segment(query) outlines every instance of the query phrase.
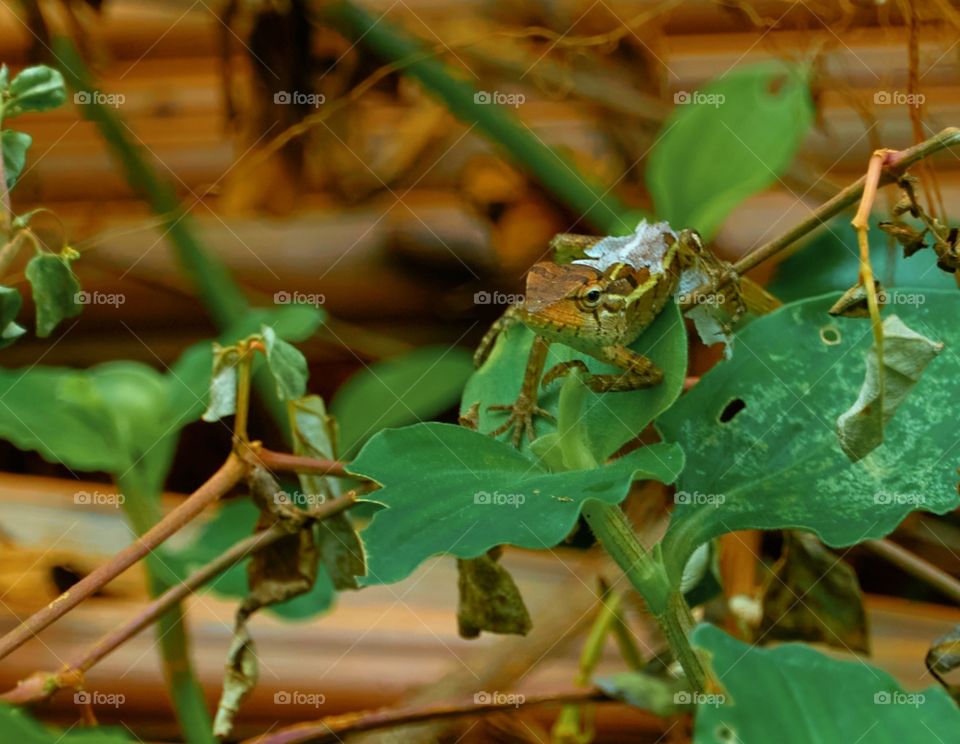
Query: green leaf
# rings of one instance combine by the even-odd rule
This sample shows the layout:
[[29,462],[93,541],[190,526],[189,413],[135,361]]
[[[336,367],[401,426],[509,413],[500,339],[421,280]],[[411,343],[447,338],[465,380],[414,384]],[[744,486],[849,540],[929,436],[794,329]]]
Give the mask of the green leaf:
[[37,366],[21,370],[0,369],[0,436],[23,450],[35,450],[49,461],[62,463],[73,469],[121,474],[134,467],[145,469],[149,478],[165,472],[179,429],[196,418],[196,410],[184,410],[179,390],[183,384],[173,375],[164,375],[145,365],[133,362],[119,361],[95,366],[87,371]]
[[17,289],[0,285],[0,330],[0,348],[4,348],[14,342],[20,337],[25,334],[26,330],[14,321],[20,310],[22,303],[22,297]]
[[237,366],[241,356],[237,346],[221,346],[218,342],[213,342],[212,369],[210,377],[208,405],[202,416],[202,420],[208,422],[214,422],[236,413],[238,380],[238,371]]
[[[883,442],[885,427],[921,377],[925,369],[943,349],[943,344],[931,340],[911,330],[895,315],[889,315],[883,322],[883,355],[882,374],[877,362],[876,345],[871,346],[866,355],[866,375],[856,400],[849,409],[840,414],[837,420],[838,435],[841,447],[850,459],[856,463]],[[881,400],[881,379],[884,392]]]
[[261,332],[261,327],[267,325],[273,328],[280,337],[292,342],[303,341],[312,336],[325,321],[327,316],[323,310],[311,305],[292,304],[269,308],[252,308],[226,331],[218,340],[225,345],[235,343],[242,339]]
[[946,693],[937,686],[915,693],[905,693],[892,676],[861,661],[839,661],[801,644],[788,644],[769,650],[741,643],[712,625],[700,625],[692,634],[692,643],[707,653],[712,674],[724,691],[697,707],[694,744],[722,744],[764,742],[807,744],[866,741],[872,744],[898,744],[902,742],[937,744],[954,740],[960,721],[960,712]]
[[41,112],[58,107],[66,101],[66,89],[62,74],[57,70],[44,65],[39,65],[23,69],[8,85],[2,111],[2,118],[8,119],[27,112]]
[[91,728],[72,728],[66,731],[61,731],[47,728],[32,718],[22,709],[16,708],[5,703],[0,703],[0,740],[20,744],[128,744],[133,740],[123,731],[115,731],[108,728],[97,727]]
[[0,145],[2,145],[3,165],[7,191],[12,190],[25,166],[27,151],[32,143],[32,137],[25,133],[5,128],[0,134]]
[[[848,218],[838,218],[826,224],[813,239],[777,265],[773,280],[767,289],[785,302],[817,296],[829,292],[846,290],[857,281],[859,273],[859,254],[856,234]],[[888,278],[892,267],[897,286],[957,290],[952,276],[936,268],[936,259],[932,251],[922,251],[906,259],[898,247],[894,254],[894,267],[888,266],[887,236],[874,226],[870,228],[869,241],[875,276],[890,290]]]
[[438,416],[455,405],[473,369],[471,357],[467,351],[459,347],[427,346],[376,363],[358,372],[339,388],[331,401],[331,411],[339,420],[341,449],[345,457],[352,457],[371,436],[382,429],[408,425]]
[[[668,408],[682,392],[687,364],[687,338],[680,312],[672,302],[629,348],[651,359],[664,372],[665,380],[658,386],[630,392],[598,393],[587,390],[582,393],[582,426],[589,438],[589,449],[596,461],[602,462],[618,451],[624,444],[638,436],[655,417]],[[486,410],[488,405],[513,402],[519,393],[534,334],[522,324],[515,324],[499,337],[487,361],[470,379],[462,396],[461,413],[465,414],[474,403],[480,401],[478,431],[488,432],[497,428],[505,420],[506,412]],[[593,373],[613,373],[619,370],[561,344],[551,344],[545,370],[562,361],[581,359]],[[555,384],[545,391],[541,387],[539,405],[557,416],[561,385]],[[557,425],[539,416],[535,422],[538,433],[554,432]],[[509,441],[509,432],[498,437],[502,441]],[[525,440],[522,445],[524,452],[530,448]]]
[[812,121],[813,108],[809,93],[806,69],[775,63],[765,63],[737,69],[714,80],[696,93],[676,93],[677,105],[663,127],[662,133],[649,157],[646,180],[654,202],[656,215],[674,226],[694,228],[709,239],[734,208],[749,196],[770,186],[791,162]]
[[[873,341],[869,321],[827,316],[836,294],[792,304],[752,322],[735,337],[733,358],[719,364],[657,421],[666,440],[680,443],[688,457],[663,550],[671,575],[677,579],[694,548],[714,537],[736,530],[793,528],[810,530],[831,546],[841,547],[887,535],[910,512],[917,508],[942,514],[956,507],[955,454],[950,451],[956,432],[955,402],[960,392],[960,356],[946,353],[937,358],[888,426],[886,442],[856,464],[850,463],[837,442],[834,420],[856,395],[862,376],[862,356]],[[912,290],[924,298],[923,304],[898,306],[897,311],[918,333],[945,340],[948,349],[957,337],[956,317],[960,314],[960,294]]]
[[82,305],[77,301],[80,285],[70,266],[75,254],[68,249],[63,254],[37,253],[27,264],[25,274],[32,287],[33,299],[36,306],[36,331],[38,336],[47,337],[62,320],[80,315]]
[[671,483],[682,468],[683,455],[678,447],[659,444],[643,447],[601,468],[552,474],[509,445],[456,425],[429,423],[382,431],[370,440],[350,466],[350,472],[377,481],[383,488],[364,498],[388,507],[377,512],[362,535],[368,554],[368,584],[394,582],[405,578],[422,562],[435,554],[450,553],[460,558],[475,558],[496,545],[507,544],[536,549],[550,548],[563,540],[575,525],[584,502],[591,499],[615,505],[624,499],[633,480],[650,478]]
[[263,325],[261,329],[266,349],[267,364],[275,381],[278,397],[282,400],[295,400],[303,397],[306,392],[306,383],[309,374],[306,359],[300,351],[279,337],[274,328],[268,325]]

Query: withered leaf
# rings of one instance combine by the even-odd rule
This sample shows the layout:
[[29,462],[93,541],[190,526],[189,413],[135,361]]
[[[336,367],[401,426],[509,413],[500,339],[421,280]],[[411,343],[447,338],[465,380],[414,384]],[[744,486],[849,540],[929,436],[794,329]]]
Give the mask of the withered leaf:
[[855,570],[828,549],[812,534],[785,530],[783,550],[763,588],[763,614],[759,636],[773,639],[820,642],[837,647],[866,653],[870,651],[867,618]]
[[[320,556],[336,590],[355,589],[359,587],[357,577],[366,575],[366,560],[363,544],[347,513],[341,513],[317,523],[316,536]],[[336,421],[327,413],[324,402],[319,396],[312,395],[288,402],[288,409],[294,441],[293,448],[296,454],[322,459],[336,459]],[[337,479],[313,474],[298,474],[299,481],[309,506],[315,506],[339,495],[341,490]]]
[[228,654],[222,692],[213,726],[214,737],[223,738],[230,735],[235,717],[245,696],[256,686],[258,675],[255,646],[245,626],[237,626]]
[[257,666],[254,645],[247,628],[248,618],[259,609],[285,601],[309,591],[316,580],[319,558],[312,527],[308,524],[305,513],[293,506],[276,481],[265,469],[256,466],[248,476],[248,485],[254,502],[261,511],[255,530],[263,531],[280,522],[291,532],[269,546],[253,554],[248,565],[248,593],[236,613],[234,637],[228,655],[222,692],[215,720],[215,734],[220,737],[229,737],[235,716],[243,699],[257,683]]
[[[890,315],[883,321],[883,370],[878,367],[875,345],[866,355],[866,376],[855,404],[836,419],[840,446],[851,461],[859,461],[882,443],[884,427],[918,381],[926,368],[941,351],[944,345],[931,340],[911,330],[895,315]],[[881,375],[883,375],[883,400],[880,395]]]
[[484,631],[502,634],[526,635],[532,627],[532,622],[519,590],[509,572],[499,563],[501,548],[494,548],[486,554],[472,559],[457,559],[459,600],[457,617],[459,633],[463,638],[476,638]]
[[[869,309],[866,289],[864,285],[858,282],[841,296],[827,312],[832,316],[839,317],[869,318]],[[884,305],[886,296],[882,291],[879,281],[874,280],[874,285],[879,305]]]
[[897,242],[903,247],[904,253],[904,257],[909,257],[918,251],[926,247],[924,240],[927,230],[925,229],[921,231],[904,222],[899,220],[893,221],[883,221],[878,224],[879,228],[896,239]]

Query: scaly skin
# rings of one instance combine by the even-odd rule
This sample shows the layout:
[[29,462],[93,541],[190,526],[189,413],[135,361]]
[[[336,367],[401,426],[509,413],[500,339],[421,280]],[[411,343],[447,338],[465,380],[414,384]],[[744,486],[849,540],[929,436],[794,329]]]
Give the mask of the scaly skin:
[[[537,336],[529,357],[520,394],[513,404],[489,406],[488,410],[510,411],[509,419],[490,434],[496,436],[512,429],[512,442],[519,448],[524,432],[532,442],[535,437],[534,417],[550,415],[536,404],[538,384],[544,369],[549,344],[557,341],[622,370],[621,374],[591,374],[582,361],[576,360],[556,365],[542,378],[544,387],[577,368],[584,373],[584,383],[597,392],[629,391],[660,384],[664,374],[648,358],[628,348],[653,321],[671,299],[677,289],[682,269],[702,259],[702,246],[698,234],[684,230],[665,252],[660,273],[653,273],[647,268],[638,269],[623,263],[613,264],[604,273],[588,265],[545,262],[534,265],[527,275],[525,305],[511,307],[486,334],[475,355],[478,366],[486,359],[498,335],[515,322],[524,322]],[[584,244],[583,236],[575,236],[580,245]]]

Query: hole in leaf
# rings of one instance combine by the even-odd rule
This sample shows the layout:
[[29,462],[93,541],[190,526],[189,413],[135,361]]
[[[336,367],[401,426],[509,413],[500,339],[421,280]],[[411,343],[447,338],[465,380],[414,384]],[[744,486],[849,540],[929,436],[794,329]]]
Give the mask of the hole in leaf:
[[736,738],[734,730],[726,724],[721,724],[716,727],[715,733],[717,740],[723,742],[732,742]]
[[739,398],[737,398],[732,400],[725,406],[720,415],[719,418],[720,423],[728,423],[739,413],[746,408],[746,402]]
[[820,337],[823,343],[830,345],[838,345],[841,341],[841,335],[839,329],[834,325],[828,325],[820,328]]

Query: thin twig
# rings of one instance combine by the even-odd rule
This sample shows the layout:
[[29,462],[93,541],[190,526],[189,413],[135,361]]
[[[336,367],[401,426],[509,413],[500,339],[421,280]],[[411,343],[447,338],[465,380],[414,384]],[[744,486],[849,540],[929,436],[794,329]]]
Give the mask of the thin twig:
[[960,604],[960,581],[936,566],[923,559],[912,552],[887,539],[865,541],[863,545],[881,557],[915,577],[921,580],[940,591],[955,602]]
[[353,477],[345,470],[349,463],[341,461],[315,458],[273,451],[261,447],[251,450],[253,457],[268,470],[332,476],[339,477]]
[[[825,223],[861,198],[867,178],[862,177],[822,205],[807,218],[780,236],[758,248],[735,263],[733,267],[736,275],[741,275],[790,246],[799,239]],[[909,148],[889,154],[880,173],[879,186],[895,183],[911,165],[941,150],[960,144],[960,129],[952,127],[943,130],[931,138]],[[697,304],[703,296],[713,294],[729,282],[731,278],[725,274],[699,287],[690,294],[682,308],[687,309]]]
[[96,592],[125,570],[140,560],[199,515],[204,509],[229,491],[245,475],[247,464],[232,452],[220,469],[198,489],[143,535],[85,577],[45,607],[31,616],[0,639],[0,660],[6,656]]
[[555,693],[524,697],[522,704],[514,700],[482,704],[473,699],[461,702],[432,704],[417,708],[393,708],[331,716],[315,721],[297,724],[246,740],[240,744],[297,744],[303,742],[340,741],[343,734],[393,727],[415,723],[460,717],[479,716],[538,705],[552,704],[602,702],[612,700],[598,688],[578,688]]
[[[206,584],[250,555],[271,545],[291,532],[286,526],[278,523],[233,545],[229,549],[153,600],[125,624],[109,632],[65,664],[56,672],[38,672],[19,682],[15,688],[1,695],[0,700],[14,704],[36,703],[47,699],[60,689],[78,685],[87,671],[121,645],[148,627],[172,607]],[[350,491],[315,508],[308,513],[309,521],[320,521],[349,509],[356,501],[358,491]]]

